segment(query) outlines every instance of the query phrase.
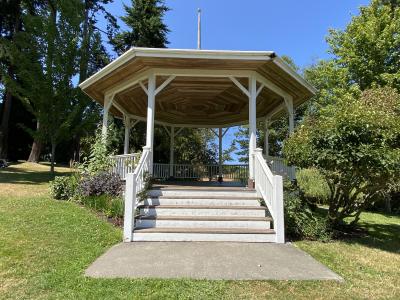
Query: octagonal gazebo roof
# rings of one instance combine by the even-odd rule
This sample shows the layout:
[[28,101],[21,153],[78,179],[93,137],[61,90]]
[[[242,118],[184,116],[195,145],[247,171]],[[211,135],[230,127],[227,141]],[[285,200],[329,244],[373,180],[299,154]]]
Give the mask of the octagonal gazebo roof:
[[248,123],[249,115],[249,98],[239,86],[248,89],[250,76],[256,76],[260,89],[257,99],[256,112],[258,118],[278,116],[284,109],[283,98],[290,97],[295,107],[306,101],[315,93],[315,89],[272,51],[224,51],[139,48],[132,48],[121,56],[79,85],[84,92],[103,106],[106,94],[113,94],[113,105],[109,111],[118,118],[127,113],[130,117],[145,121],[147,110],[147,96],[145,91],[149,74],[153,72],[156,76],[156,82],[158,87],[170,77],[171,81],[156,95],[155,108],[155,118],[156,122],[167,125],[206,127],[221,127]]

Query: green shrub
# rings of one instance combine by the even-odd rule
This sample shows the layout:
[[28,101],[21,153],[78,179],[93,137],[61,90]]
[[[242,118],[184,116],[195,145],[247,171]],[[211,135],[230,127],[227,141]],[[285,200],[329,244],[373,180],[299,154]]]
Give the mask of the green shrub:
[[122,183],[120,178],[118,175],[103,171],[98,173],[92,174],[87,174],[83,175],[80,181],[79,186],[79,193],[83,196],[99,196],[105,194],[112,196],[119,196],[122,191]]
[[70,175],[72,176],[56,176],[53,181],[50,182],[50,193],[53,198],[59,200],[69,200],[73,198],[76,194],[77,189],[78,185],[78,180],[76,176],[74,175]]
[[290,238],[302,239],[326,241],[331,240],[332,231],[329,227],[325,219],[312,211],[308,203],[300,197],[298,189],[293,187],[285,191],[284,205],[285,215],[285,227],[286,233]]
[[154,179],[147,171],[144,175],[144,186],[141,192],[137,194],[137,196],[139,200],[139,202],[144,200],[147,199],[148,195],[148,191],[152,188],[154,181]]
[[96,211],[100,212],[104,214],[108,217],[116,218],[119,217],[123,217],[124,213],[124,200],[120,197],[116,197],[104,194],[97,196],[85,196],[80,199],[81,203],[85,206],[91,208]]
[[296,173],[297,183],[303,196],[309,201],[313,203],[323,204],[327,204],[330,194],[329,186],[326,181],[322,175],[317,169],[313,168],[308,168],[306,169],[299,169]]

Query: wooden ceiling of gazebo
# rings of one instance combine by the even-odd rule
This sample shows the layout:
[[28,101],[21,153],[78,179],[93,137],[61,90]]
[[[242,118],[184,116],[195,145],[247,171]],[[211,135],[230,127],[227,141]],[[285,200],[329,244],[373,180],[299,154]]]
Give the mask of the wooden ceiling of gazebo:
[[[152,70],[166,70],[165,75],[157,75],[157,86],[159,86],[168,78],[167,73],[177,72],[176,76],[156,97],[155,120],[169,124],[201,126],[210,124],[217,125],[246,124],[249,118],[249,99],[232,81],[228,76],[222,77],[207,76],[205,72],[198,74],[206,69],[210,74],[221,72],[231,73],[245,88],[249,87],[245,72],[254,72],[266,79],[270,83],[293,97],[293,106],[298,106],[313,95],[314,89],[272,52],[219,51],[133,48],[105,68],[81,84],[81,88],[93,99],[103,105],[105,93],[115,89],[122,84],[136,79],[147,71]],[[141,86],[137,83],[115,94],[114,99],[114,105],[109,112],[122,118],[121,108],[133,116],[146,118],[147,108],[147,95]],[[278,112],[283,100],[282,96],[265,86],[257,97],[257,118],[262,118],[274,111]],[[179,76],[179,70],[185,70],[184,76]],[[142,83],[147,87],[147,80],[143,78]]]

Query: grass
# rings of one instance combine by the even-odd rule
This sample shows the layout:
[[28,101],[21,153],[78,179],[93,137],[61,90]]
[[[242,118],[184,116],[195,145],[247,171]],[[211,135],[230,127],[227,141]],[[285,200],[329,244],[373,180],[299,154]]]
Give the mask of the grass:
[[39,163],[41,164],[26,162],[13,163],[10,167],[4,169],[0,169],[0,178],[1,196],[8,197],[42,196],[46,196],[48,191],[48,182],[56,176],[63,175],[69,173],[70,169],[66,167],[56,167],[54,175],[49,172],[51,166],[47,163]]
[[[73,203],[51,200],[47,194],[47,182],[51,177],[46,166],[22,163],[8,169],[0,170],[0,299],[133,299],[138,298],[161,299],[246,299],[250,298],[345,299],[400,299],[400,217],[366,212],[362,216],[361,224],[370,232],[366,237],[329,243],[303,241],[294,243],[346,279],[344,283],[328,281],[228,281],[140,279],[136,280],[120,279],[94,279],[84,277],[84,270],[101,254],[112,245],[121,241],[121,230],[99,219],[90,211]],[[59,168],[58,173],[69,172],[66,168]],[[150,255],[144,259],[153,259]]]

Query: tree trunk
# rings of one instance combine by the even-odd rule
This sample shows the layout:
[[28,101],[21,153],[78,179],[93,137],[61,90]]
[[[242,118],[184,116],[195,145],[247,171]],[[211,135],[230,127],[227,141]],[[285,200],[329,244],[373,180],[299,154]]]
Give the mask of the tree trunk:
[[8,91],[7,90],[3,105],[3,109],[1,121],[0,134],[0,159],[4,158],[4,159],[8,158],[8,141],[9,123],[12,101],[12,94]]
[[[40,157],[42,148],[42,143],[39,139],[35,138],[33,142],[30,154],[28,160],[28,162],[35,162],[35,163],[39,162]],[[38,120],[37,122],[37,130],[38,132],[40,128],[40,124]]]
[[391,195],[389,195],[385,197],[385,212],[390,214],[391,212],[392,214],[391,203]]
[[53,141],[52,140],[51,147],[51,170],[50,168],[51,173],[54,173],[55,157],[56,147],[56,143]]
[[73,144],[74,149],[73,152],[73,161],[76,162],[80,162],[80,135],[76,135],[75,137],[74,135]]

